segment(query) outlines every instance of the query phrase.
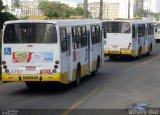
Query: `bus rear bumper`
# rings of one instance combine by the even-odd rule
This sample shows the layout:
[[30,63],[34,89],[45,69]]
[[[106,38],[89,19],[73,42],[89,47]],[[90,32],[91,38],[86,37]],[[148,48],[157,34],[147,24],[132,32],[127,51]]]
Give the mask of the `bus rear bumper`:
[[34,82],[38,81],[36,82],[43,81],[41,82],[45,81],[43,82],[52,81],[59,82],[64,84],[68,84],[68,73],[59,73],[52,75],[54,74],[35,74],[31,75],[33,74],[23,75],[24,74],[20,75],[14,75],[10,74],[2,73],[2,81],[7,82],[11,81],[12,82],[30,82],[34,81]]
[[129,55],[135,57],[136,56],[135,51],[136,50],[104,50],[104,54],[107,55]]

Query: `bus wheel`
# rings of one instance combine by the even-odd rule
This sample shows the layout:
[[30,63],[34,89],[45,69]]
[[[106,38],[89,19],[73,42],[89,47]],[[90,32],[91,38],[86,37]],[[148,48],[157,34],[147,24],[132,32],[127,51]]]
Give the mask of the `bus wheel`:
[[96,65],[96,70],[91,73],[91,75],[96,76],[96,72],[97,74],[99,67],[100,69],[100,59],[98,57]]
[[80,67],[78,65],[76,72],[76,78],[75,85],[77,88],[80,84],[80,80],[81,74]]
[[151,51],[152,51],[152,45],[151,43],[148,53],[147,51],[147,56],[149,56]]
[[39,82],[26,82],[26,86],[29,88],[37,88],[41,87],[41,83]]
[[141,48],[140,46],[138,53],[138,59],[140,59],[142,55],[141,54]]

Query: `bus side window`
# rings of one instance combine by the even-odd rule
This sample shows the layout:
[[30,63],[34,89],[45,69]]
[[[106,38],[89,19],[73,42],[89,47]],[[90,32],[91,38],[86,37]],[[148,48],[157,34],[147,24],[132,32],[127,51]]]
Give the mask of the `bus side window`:
[[72,43],[73,49],[76,49],[77,47],[76,41],[77,37],[76,32],[76,28],[74,27],[72,27]]
[[67,36],[66,32],[66,28],[60,28],[60,36],[61,48],[61,52],[64,52],[68,50]]
[[79,25],[77,28],[76,26],[76,31],[77,39],[76,40],[77,48],[81,48],[82,44],[81,45],[82,37],[82,29]]
[[87,35],[86,26],[83,26],[82,29],[82,36],[81,45],[83,46],[87,46]]
[[132,25],[132,38],[135,39],[136,37],[135,25]]
[[100,36],[100,26],[98,25],[94,26],[91,26],[91,32],[92,44],[99,43],[101,41]]

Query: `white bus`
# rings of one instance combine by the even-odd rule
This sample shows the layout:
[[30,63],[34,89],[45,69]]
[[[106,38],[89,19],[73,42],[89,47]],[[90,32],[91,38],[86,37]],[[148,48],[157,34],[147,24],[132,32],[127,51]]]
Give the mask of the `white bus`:
[[41,82],[53,81],[65,84],[67,84],[74,81],[77,86],[80,84],[80,78],[88,74],[93,73],[95,74],[99,68],[103,65],[104,55],[102,27],[102,22],[99,20],[81,19],[83,20],[31,20],[26,20],[8,21],[4,23],[3,31],[2,46],[2,81],[13,81],[26,82],[27,87],[34,87],[41,84]]
[[123,56],[125,55],[135,57],[141,57],[141,55],[148,54],[148,56],[153,49],[155,44],[154,31],[154,24],[152,21],[136,20],[113,20],[111,21],[103,21],[102,25],[105,30],[106,32],[107,30],[107,37],[108,38],[104,39],[104,54],[108,55],[110,59],[114,59],[118,57],[116,56]]
[[156,23],[155,26],[155,31],[154,32],[156,33],[154,33],[156,41],[158,44],[160,41],[160,23]]

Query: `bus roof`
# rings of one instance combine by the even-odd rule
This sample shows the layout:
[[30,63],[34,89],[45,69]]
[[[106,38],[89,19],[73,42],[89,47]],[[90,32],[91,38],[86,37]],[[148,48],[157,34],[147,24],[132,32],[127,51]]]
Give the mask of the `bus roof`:
[[149,23],[154,23],[154,21],[150,20],[104,20],[101,22],[127,22],[132,24],[136,24]]
[[7,21],[3,24],[7,25],[5,24],[20,23],[52,23],[56,25],[56,24],[62,26],[68,26],[81,25],[94,24],[92,23],[97,24],[101,23],[101,20],[97,19],[65,19],[63,20],[21,20]]

